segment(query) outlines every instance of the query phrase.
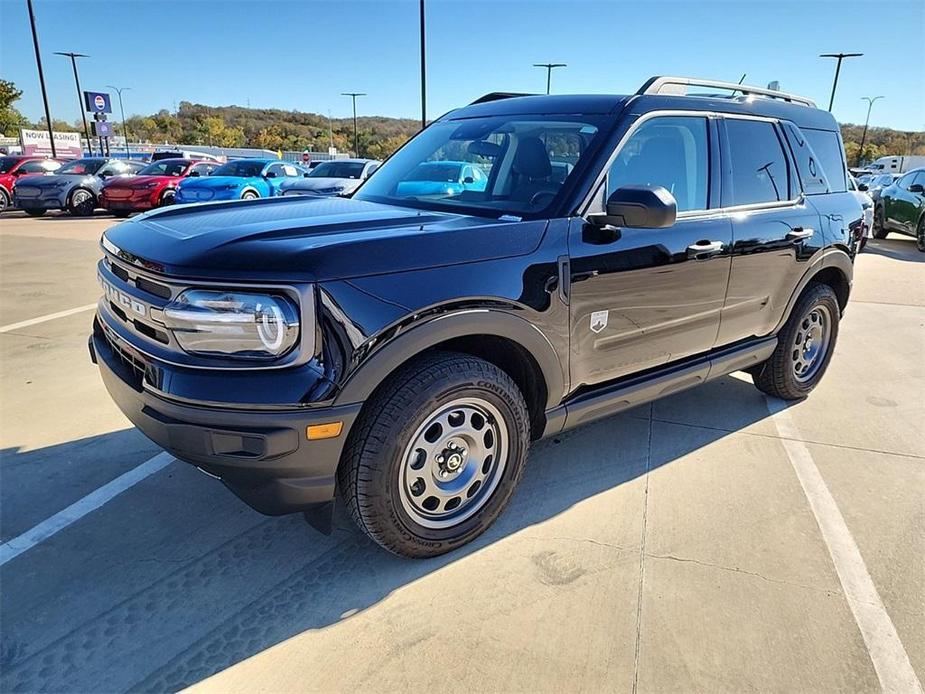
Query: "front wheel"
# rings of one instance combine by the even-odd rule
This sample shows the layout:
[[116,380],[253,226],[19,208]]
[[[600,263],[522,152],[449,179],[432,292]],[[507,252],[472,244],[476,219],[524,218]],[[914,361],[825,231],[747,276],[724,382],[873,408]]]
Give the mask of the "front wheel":
[[811,283],[801,296],[784,326],[778,335],[778,344],[771,357],[753,372],[754,383],[759,390],[785,400],[796,400],[805,398],[821,379],[831,359],[838,333],[840,311],[836,297],[831,287],[825,284]]
[[884,211],[882,206],[878,206],[875,210],[872,228],[872,234],[875,239],[885,239],[888,234],[884,221]]
[[71,215],[76,216],[88,216],[92,215],[96,207],[96,200],[92,192],[83,188],[78,188],[72,192],[68,201],[67,208]]
[[419,558],[437,556],[463,545],[484,532],[504,510],[521,476],[530,439],[529,417],[523,397],[515,382],[497,366],[466,354],[439,352],[414,361],[394,374],[370,399],[352,431],[338,473],[338,488],[354,521],[376,543],[395,554]]
[[241,197],[242,200],[249,200],[256,199],[259,197],[257,193],[253,191],[248,190],[243,193]]
[[10,207],[10,198],[4,188],[0,188],[0,214]]
[[917,249],[921,252],[925,252],[925,215],[919,221],[917,228],[916,239],[916,243]]

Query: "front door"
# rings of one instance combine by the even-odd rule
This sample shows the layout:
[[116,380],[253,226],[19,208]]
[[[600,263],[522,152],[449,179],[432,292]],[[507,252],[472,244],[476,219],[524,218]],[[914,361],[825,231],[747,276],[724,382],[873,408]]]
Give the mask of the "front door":
[[677,201],[679,217],[674,226],[662,229],[622,228],[603,235],[578,218],[570,224],[570,281],[571,380],[573,387],[593,385],[710,350],[715,345],[729,272],[732,229],[729,217],[709,212],[718,202],[718,190],[711,175],[711,161],[718,161],[717,131],[713,119],[697,115],[666,115],[647,118],[622,145],[608,171],[605,198],[620,186],[632,184],[660,185],[670,191]]

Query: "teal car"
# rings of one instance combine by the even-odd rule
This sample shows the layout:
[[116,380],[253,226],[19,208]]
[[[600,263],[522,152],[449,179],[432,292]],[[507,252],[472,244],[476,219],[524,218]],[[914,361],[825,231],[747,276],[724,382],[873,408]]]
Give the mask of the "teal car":
[[872,235],[878,239],[884,239],[890,232],[894,232],[915,237],[919,251],[925,252],[925,168],[919,168],[908,172],[892,184],[882,189],[874,214]]
[[179,183],[174,201],[179,204],[214,201],[274,197],[279,195],[281,184],[285,181],[303,177],[306,171],[290,162],[286,162],[276,159],[242,159],[229,162],[215,169],[210,176],[202,177],[189,177]]
[[488,182],[488,176],[477,164],[461,161],[429,161],[420,164],[403,180],[397,184],[396,193],[399,197],[455,196],[467,191],[485,192]]

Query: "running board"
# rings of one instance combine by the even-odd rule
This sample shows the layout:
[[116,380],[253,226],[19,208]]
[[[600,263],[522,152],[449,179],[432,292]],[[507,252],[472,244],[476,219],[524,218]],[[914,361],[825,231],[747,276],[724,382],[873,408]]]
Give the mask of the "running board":
[[544,436],[585,424],[696,386],[736,371],[746,369],[761,363],[770,357],[777,345],[778,340],[775,336],[728,348],[673,365],[645,375],[602,386],[579,396],[547,412],[547,425]]

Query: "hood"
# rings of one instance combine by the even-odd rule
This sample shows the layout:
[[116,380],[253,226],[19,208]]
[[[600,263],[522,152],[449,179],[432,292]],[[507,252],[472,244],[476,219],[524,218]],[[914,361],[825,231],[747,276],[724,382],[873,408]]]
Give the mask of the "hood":
[[203,177],[192,177],[184,178],[182,184],[183,188],[188,189],[197,188],[202,189],[206,189],[222,187],[230,185],[239,186],[246,184],[251,178],[246,177],[224,176],[207,176]]
[[227,280],[321,281],[444,266],[528,254],[539,246],[547,221],[515,222],[411,209],[342,198],[295,196],[172,207],[148,213],[110,228],[104,236],[127,257],[136,257],[162,269],[164,274],[178,277]]
[[150,183],[164,184],[173,181],[179,182],[182,178],[174,176],[152,175],[134,175],[132,176],[120,176],[112,178],[106,181],[103,186],[104,188],[123,187],[128,187],[132,188],[141,187]]

